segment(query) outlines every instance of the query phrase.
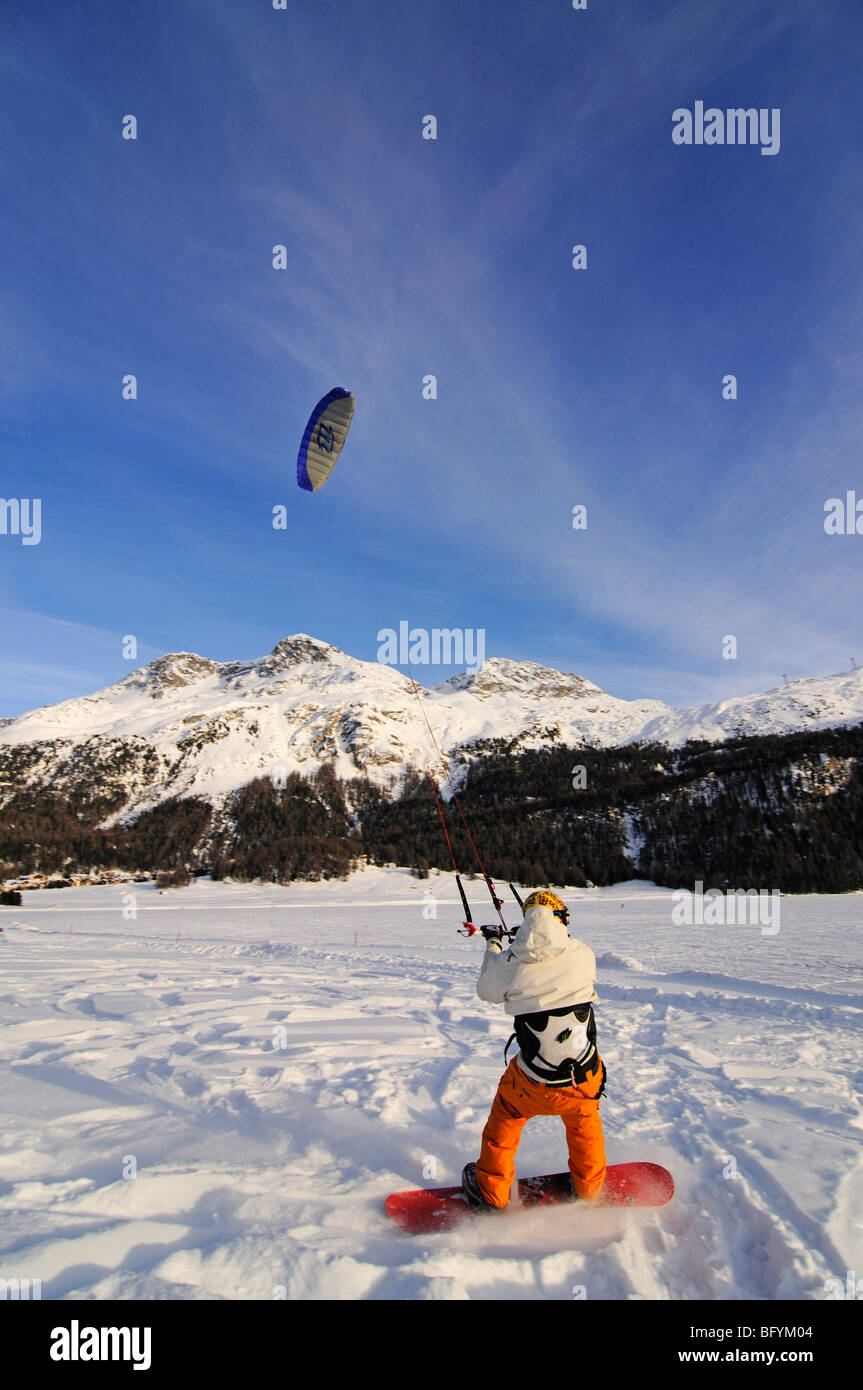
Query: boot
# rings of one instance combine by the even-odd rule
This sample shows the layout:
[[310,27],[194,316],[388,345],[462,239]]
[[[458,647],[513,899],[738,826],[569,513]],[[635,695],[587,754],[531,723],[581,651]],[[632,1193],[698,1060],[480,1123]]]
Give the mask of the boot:
[[476,1162],[470,1162],[464,1166],[462,1174],[461,1185],[470,1206],[478,1211],[493,1212],[505,1210],[505,1208],[499,1208],[488,1202],[481,1191],[476,1178]]

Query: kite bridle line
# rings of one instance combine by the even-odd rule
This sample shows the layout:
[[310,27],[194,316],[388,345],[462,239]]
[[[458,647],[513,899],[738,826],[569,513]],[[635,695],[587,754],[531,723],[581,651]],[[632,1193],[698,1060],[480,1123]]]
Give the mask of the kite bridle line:
[[[441,750],[430,723],[422,699],[419,685],[414,677],[410,676],[412,687],[418,701],[427,728],[438,755],[439,763],[448,784],[451,796],[456,806],[482,876],[488,888],[494,908],[500,921],[504,933],[508,936],[512,935],[502,915],[503,900],[497,894],[494,883],[486,871],[467,823],[450,775],[447,762]],[[453,852],[431,766],[427,763],[427,771],[432,785],[437,806],[456,876],[456,880],[466,913],[465,926],[468,930],[462,934],[473,935],[477,929],[473,924]]]
[[[422,698],[422,688],[409,671],[408,678],[419,705],[422,716],[438,757],[439,763],[460,817],[483,878],[487,886],[504,934],[510,938],[516,933],[509,930],[501,912],[503,901],[497,894],[494,883],[486,871],[468,826],[450,775],[446,758],[443,754],[428,717]],[[465,914],[463,935],[471,936],[479,930],[474,924],[451,843],[436,782],[432,772],[431,765],[427,762],[426,767],[433,791]],[[387,586],[390,613],[395,614],[395,606]]]
[[[357,403],[352,393],[344,387],[335,387],[319,400],[307,422],[297,458],[297,483],[300,488],[312,492],[318,491],[326,482],[347,438]],[[487,886],[504,935],[511,936],[501,912],[503,901],[497,894],[494,884],[485,869],[468,826],[449,773],[448,767],[425,711],[418,682],[409,674],[411,683],[463,825],[483,878]],[[428,770],[465,913],[465,934],[469,936],[477,931],[472,921],[470,910],[458,870],[435,781],[428,763]]]
[[[440,798],[431,763],[427,763],[426,767],[437,807],[465,914],[464,930],[459,929],[459,933],[468,937],[474,935],[478,929],[473,922],[470,908],[461,879],[447,827]],[[503,901],[496,894],[493,882],[485,871],[464,817],[459,806],[462,821],[472,845],[484,879],[487,885],[502,927],[502,935],[508,938],[514,937],[518,928],[512,930],[507,927],[501,912]],[[458,801],[447,772],[445,763],[441,763],[457,806]],[[514,888],[510,885],[517,902],[521,905],[521,901]]]
[[464,890],[452,847],[435,781],[431,768],[431,764],[427,762],[426,767],[440,818],[447,846],[453,866],[456,882],[461,898],[465,914],[464,925],[464,930],[458,929],[460,934],[468,936],[475,934],[477,929],[473,923],[470,907]]

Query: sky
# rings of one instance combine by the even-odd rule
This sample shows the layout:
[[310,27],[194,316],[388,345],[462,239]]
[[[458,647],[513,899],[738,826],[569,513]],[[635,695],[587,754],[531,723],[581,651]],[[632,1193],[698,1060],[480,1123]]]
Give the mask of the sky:
[[[863,492],[861,59],[863,11],[856,0],[650,0],[591,0],[579,11],[567,0],[287,0],[171,0],[170,6],[76,0],[50,7],[6,3],[0,27],[0,499],[40,501],[39,543],[30,544],[0,506],[0,717],[97,690],[168,651],[190,651],[221,661],[261,657],[286,635],[303,632],[374,661],[383,627],[482,631],[485,653],[577,672],[617,696],[695,705],[863,664],[860,611],[863,535],[825,533],[825,502]],[[296,450],[314,402],[338,384],[358,400],[351,434],[328,484],[314,495],[296,488]],[[778,152],[753,144],[676,144],[674,112],[696,104],[780,112]],[[432,664],[412,671],[427,686],[454,673]],[[737,377],[737,399],[722,398],[726,375]],[[137,378],[137,400],[122,398],[127,375]],[[574,269],[572,247],[586,246],[586,267]],[[585,529],[573,529],[575,506],[587,507]],[[132,114],[138,138],[122,138]]]

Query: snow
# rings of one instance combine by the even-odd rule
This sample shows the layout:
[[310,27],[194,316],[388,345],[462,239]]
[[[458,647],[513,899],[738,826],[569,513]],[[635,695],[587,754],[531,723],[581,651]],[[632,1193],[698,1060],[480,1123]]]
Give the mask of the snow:
[[[198,881],[182,891],[128,884],[26,893],[23,906],[0,911],[0,1083],[4,1121],[0,1150],[0,1279],[42,1279],[42,1298],[340,1299],[572,1299],[581,1285],[589,1299],[826,1299],[827,1281],[863,1269],[861,895],[783,898],[780,932],[766,937],[755,927],[676,927],[671,893],[643,883],[562,893],[572,912],[571,929],[598,955],[598,1039],[610,1073],[603,1113],[609,1162],[648,1158],[670,1167],[678,1184],[674,1201],[661,1211],[561,1209],[517,1212],[422,1238],[401,1234],[383,1213],[384,1196],[403,1187],[453,1183],[477,1147],[502,1064],[509,1020],[473,993],[483,946],[458,936],[457,894],[448,874],[417,881],[401,870],[367,869],[346,881],[278,887]],[[518,1154],[520,1176],[565,1166],[564,1134],[556,1119],[530,1121]]]

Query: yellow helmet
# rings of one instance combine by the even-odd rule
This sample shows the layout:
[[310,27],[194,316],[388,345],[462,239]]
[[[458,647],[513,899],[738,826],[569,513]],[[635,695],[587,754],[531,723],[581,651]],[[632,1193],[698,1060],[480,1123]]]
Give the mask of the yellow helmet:
[[524,904],[525,914],[529,908],[536,905],[542,905],[546,906],[563,921],[564,925],[568,925],[569,919],[569,912],[562,900],[554,893],[549,890],[537,890],[529,895]]

